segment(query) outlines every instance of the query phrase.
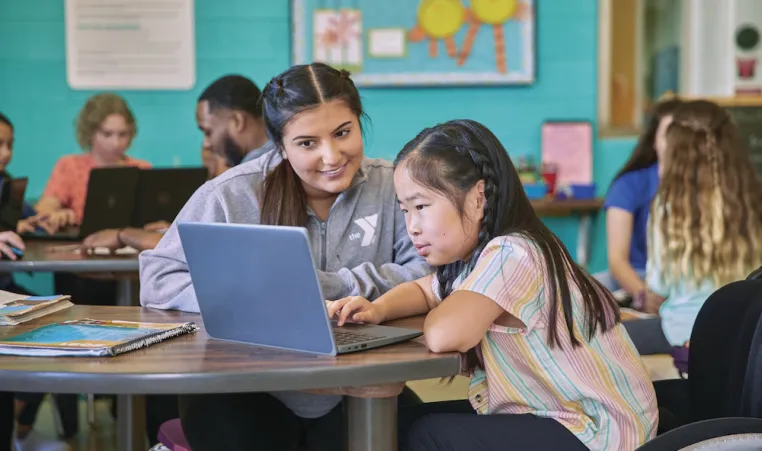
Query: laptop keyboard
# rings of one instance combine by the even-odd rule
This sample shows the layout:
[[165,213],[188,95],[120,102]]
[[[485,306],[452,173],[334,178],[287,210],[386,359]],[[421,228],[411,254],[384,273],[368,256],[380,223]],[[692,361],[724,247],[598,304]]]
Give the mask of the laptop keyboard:
[[350,332],[338,330],[334,329],[333,332],[335,341],[337,345],[343,345],[367,341],[375,339],[384,338],[375,335],[371,335],[354,332]]

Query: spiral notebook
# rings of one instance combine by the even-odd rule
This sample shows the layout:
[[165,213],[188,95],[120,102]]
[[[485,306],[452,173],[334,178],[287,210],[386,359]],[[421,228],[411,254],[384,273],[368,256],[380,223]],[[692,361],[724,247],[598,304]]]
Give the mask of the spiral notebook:
[[177,336],[195,332],[198,328],[195,323],[153,323],[109,320],[80,319],[58,323],[49,324],[0,341],[0,355],[33,356],[90,356],[94,357],[107,356],[114,356],[149,346]]

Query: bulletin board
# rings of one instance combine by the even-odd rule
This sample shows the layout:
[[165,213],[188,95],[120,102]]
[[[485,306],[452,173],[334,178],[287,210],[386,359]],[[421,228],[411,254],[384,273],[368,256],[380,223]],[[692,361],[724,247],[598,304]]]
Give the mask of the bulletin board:
[[303,64],[318,61],[349,70],[357,86],[520,84],[532,84],[535,78],[535,0],[291,0],[292,40],[292,63]]

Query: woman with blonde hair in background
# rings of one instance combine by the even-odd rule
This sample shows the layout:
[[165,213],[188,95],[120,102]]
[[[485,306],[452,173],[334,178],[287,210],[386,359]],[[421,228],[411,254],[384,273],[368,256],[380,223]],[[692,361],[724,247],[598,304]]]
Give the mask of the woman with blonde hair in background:
[[126,166],[135,166],[141,168],[150,168],[151,164],[145,161],[129,157],[126,153],[137,133],[136,120],[126,101],[121,97],[112,93],[100,93],[89,98],[81,110],[76,121],[76,140],[85,153],[81,154],[63,156],[57,161],[41,198],[34,207],[38,214],[27,221],[20,222],[19,233],[31,231],[36,227],[41,227],[51,234],[64,227],[80,224],[83,216],[90,171],[95,168]]
[[[38,215],[19,222],[18,230],[20,234],[40,228],[51,234],[62,228],[80,224],[82,220],[91,170],[98,168],[129,166],[151,169],[151,164],[145,161],[129,157],[126,153],[137,133],[136,119],[126,101],[115,93],[100,93],[89,97],[77,116],[75,132],[77,141],[84,153],[62,156],[56,163],[42,196],[35,206]],[[116,298],[116,285],[115,281],[87,279],[68,273],[55,273],[54,288],[57,293],[68,293],[78,304],[93,305],[114,305]]]
[[649,224],[647,277],[648,289],[662,297],[645,305],[646,310],[659,314],[658,318],[632,321],[625,324],[635,345],[642,355],[668,352],[672,346],[683,346],[688,342],[697,314],[710,294],[728,283],[743,279],[762,264],[762,187],[747,150],[741,140],[738,129],[725,109],[709,101],[699,100],[685,103],[675,111],[672,123],[666,133],[666,151],[660,157],[660,186],[654,199]]

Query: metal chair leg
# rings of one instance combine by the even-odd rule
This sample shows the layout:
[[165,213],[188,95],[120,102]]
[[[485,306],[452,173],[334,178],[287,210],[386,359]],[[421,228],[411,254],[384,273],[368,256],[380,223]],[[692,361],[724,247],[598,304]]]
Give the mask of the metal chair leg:
[[94,428],[95,424],[95,413],[94,394],[87,394],[87,418],[88,424],[90,428]]

